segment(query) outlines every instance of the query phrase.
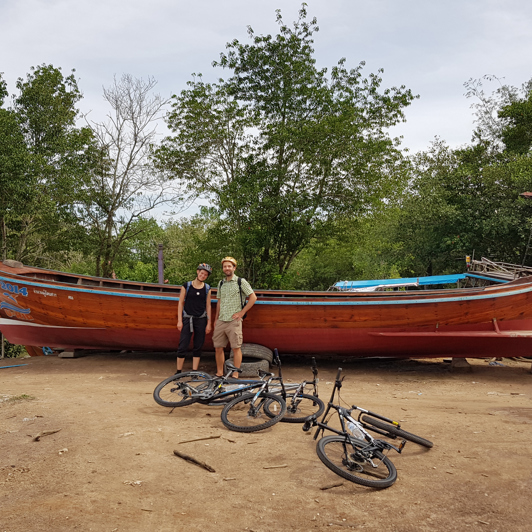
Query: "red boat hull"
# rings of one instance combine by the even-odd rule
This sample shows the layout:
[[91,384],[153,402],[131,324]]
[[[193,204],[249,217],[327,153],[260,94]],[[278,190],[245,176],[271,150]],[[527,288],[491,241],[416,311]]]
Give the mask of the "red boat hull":
[[[478,289],[367,293],[361,294],[257,291],[258,301],[244,322],[245,341],[279,349],[285,353],[320,354],[336,353],[346,356],[441,357],[532,356],[532,279],[500,286]],[[0,264],[0,280],[2,287],[0,298],[0,330],[11,343],[67,348],[176,351],[180,333],[176,328],[179,287],[154,285],[99,279],[32,268],[12,268]],[[204,349],[212,349],[212,340],[208,335]]]
[[[385,356],[407,358],[454,356],[467,357],[512,356],[532,356],[532,342],[529,329],[532,325],[529,320],[519,324],[523,329],[500,333],[478,330],[436,332],[432,333],[420,331],[406,333],[392,330],[359,330],[337,329],[326,330],[308,329],[285,329],[269,330],[245,329],[244,333],[246,342],[260,344],[272,349],[281,346],[282,352],[297,354],[338,354],[350,356]],[[132,331],[110,328],[95,329],[87,328],[68,328],[51,326],[40,328],[34,325],[13,320],[0,320],[0,329],[11,343],[27,345],[41,345],[67,349],[95,349],[155,351],[176,351],[180,336],[177,330],[136,329]],[[204,350],[213,350],[211,336],[207,336]]]

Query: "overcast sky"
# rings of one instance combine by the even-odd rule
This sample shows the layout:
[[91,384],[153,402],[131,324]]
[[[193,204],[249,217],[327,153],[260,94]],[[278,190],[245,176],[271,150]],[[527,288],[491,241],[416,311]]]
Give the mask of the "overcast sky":
[[[464,97],[464,81],[492,73],[508,84],[519,86],[532,77],[532,4],[522,0],[449,0],[442,2],[423,0],[308,0],[308,14],[317,17],[320,30],[315,36],[315,50],[319,67],[331,67],[342,57],[347,58],[347,67],[354,67],[361,61],[366,61],[365,74],[384,68],[383,86],[404,85],[420,96],[406,111],[407,121],[396,133],[404,136],[403,146],[413,151],[424,150],[437,135],[454,147],[470,141],[473,128],[471,102]],[[138,77],[152,76],[158,80],[158,92],[165,96],[180,92],[194,73],[202,73],[206,81],[214,81],[225,73],[210,66],[231,39],[248,42],[246,26],[251,25],[257,34],[276,33],[275,10],[280,8],[286,24],[296,20],[301,0],[199,0],[195,2],[179,0],[0,0],[0,72],[4,72],[10,93],[15,93],[15,79],[25,76],[31,67],[45,63],[60,67],[66,75],[75,67],[84,98],[79,105],[84,112],[91,110],[91,119],[102,120],[107,110],[102,98],[102,86],[111,84],[114,75],[128,73]],[[494,82],[486,86],[488,93],[498,87]]]

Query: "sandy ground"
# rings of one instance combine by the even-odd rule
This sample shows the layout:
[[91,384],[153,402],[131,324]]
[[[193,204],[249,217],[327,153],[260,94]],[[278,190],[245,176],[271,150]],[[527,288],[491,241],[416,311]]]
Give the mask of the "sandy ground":
[[[489,366],[487,360],[470,360],[473,372],[455,373],[444,360],[361,361],[319,360],[321,398],[328,400],[337,366],[342,365],[346,377],[341,398],[403,422],[403,428],[432,440],[435,446],[429,451],[409,442],[401,455],[390,455],[398,470],[398,481],[390,488],[378,491],[344,481],[339,487],[320,489],[343,481],[319,462],[312,437],[297,425],[280,423],[265,431],[248,435],[229,431],[220,423],[220,408],[196,405],[171,410],[157,405],[151,395],[156,384],[174,371],[174,358],[167,355],[98,354],[76,359],[62,359],[55,356],[3,361],[0,365],[28,364],[0,372],[0,531],[241,531],[294,531],[350,529],[396,531],[531,531],[529,512],[532,492],[532,415],[530,362],[504,359],[505,367]],[[287,357],[284,361],[284,376],[296,380],[311,377],[308,360]],[[216,472],[208,472],[173,455],[176,448],[212,466]],[[200,369],[214,370],[213,358],[205,355]],[[189,443],[182,441],[211,436],[220,438]],[[36,434],[61,429],[34,442]]]

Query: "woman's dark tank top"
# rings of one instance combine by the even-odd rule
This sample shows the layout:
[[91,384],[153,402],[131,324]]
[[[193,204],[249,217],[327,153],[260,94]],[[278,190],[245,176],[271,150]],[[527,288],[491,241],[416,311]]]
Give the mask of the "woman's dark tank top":
[[197,317],[201,316],[206,310],[206,304],[207,296],[205,284],[201,289],[197,289],[190,283],[190,287],[186,296],[184,308],[185,313],[192,316]]

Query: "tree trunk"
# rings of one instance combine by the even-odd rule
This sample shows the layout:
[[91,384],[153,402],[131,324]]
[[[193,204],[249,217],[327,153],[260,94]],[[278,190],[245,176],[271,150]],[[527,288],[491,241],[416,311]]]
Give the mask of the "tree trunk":
[[33,220],[33,217],[29,217],[22,220],[22,228],[17,247],[16,255],[15,260],[23,262],[24,254],[25,249],[26,251],[26,244],[28,239],[31,232],[31,228]]
[[2,245],[1,254],[2,260],[6,260],[7,258],[7,229],[4,216],[2,216],[1,219],[1,227]]

